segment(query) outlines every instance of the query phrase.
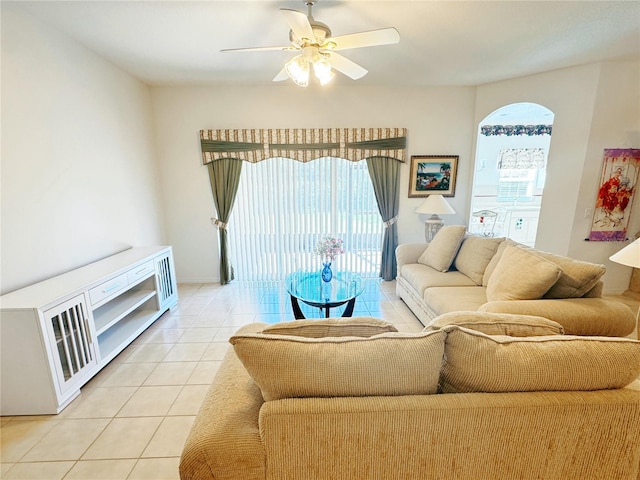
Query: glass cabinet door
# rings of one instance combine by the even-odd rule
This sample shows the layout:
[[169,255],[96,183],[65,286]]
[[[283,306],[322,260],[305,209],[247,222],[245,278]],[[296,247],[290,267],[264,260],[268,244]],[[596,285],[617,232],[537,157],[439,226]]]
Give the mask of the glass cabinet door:
[[80,295],[43,313],[49,338],[57,376],[61,392],[63,392],[85,378],[86,375],[90,375],[97,364],[94,345],[88,319],[88,311],[83,295]]

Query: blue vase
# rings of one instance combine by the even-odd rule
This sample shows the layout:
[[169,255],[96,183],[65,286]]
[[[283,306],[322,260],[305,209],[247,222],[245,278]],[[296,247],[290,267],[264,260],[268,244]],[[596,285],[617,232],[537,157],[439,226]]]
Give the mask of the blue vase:
[[332,262],[324,262],[323,264],[323,268],[321,274],[322,280],[325,282],[330,282],[332,278],[331,263]]

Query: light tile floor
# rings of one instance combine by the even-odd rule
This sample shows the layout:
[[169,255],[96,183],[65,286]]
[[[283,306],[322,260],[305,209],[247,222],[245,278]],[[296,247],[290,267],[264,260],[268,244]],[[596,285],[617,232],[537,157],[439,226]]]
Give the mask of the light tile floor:
[[[224,286],[209,284],[180,284],[178,307],[166,313],[86,385],[80,396],[57,416],[0,417],[0,478],[7,479],[57,480],[61,479],[104,480],[137,479],[169,480],[178,479],[179,456],[201,402],[229,345],[228,338],[242,325],[254,322],[274,323],[293,319],[289,298],[281,285],[250,285],[234,283]],[[357,301],[354,315],[370,315],[393,322],[402,331],[419,331],[423,327],[402,301],[395,297],[395,283],[371,280]],[[321,316],[318,309],[304,306],[303,310],[308,318]],[[339,308],[332,310],[332,315],[342,313]]]

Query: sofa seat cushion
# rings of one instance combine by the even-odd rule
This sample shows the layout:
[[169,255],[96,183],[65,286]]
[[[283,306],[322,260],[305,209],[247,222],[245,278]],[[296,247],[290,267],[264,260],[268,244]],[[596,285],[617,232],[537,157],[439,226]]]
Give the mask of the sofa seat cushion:
[[436,234],[427,247],[422,255],[418,258],[418,262],[431,267],[438,271],[445,272],[449,270],[459,249],[466,232],[466,226],[458,225],[443,226]]
[[488,282],[486,295],[489,301],[510,300],[532,300],[541,298],[556,282],[562,273],[560,267],[534,253],[529,249],[524,249],[514,246],[510,246],[505,249]]
[[385,395],[422,395],[436,393],[443,356],[445,331],[409,333],[390,332],[370,337],[342,337],[310,338],[259,333],[233,336],[230,340],[238,357],[261,390],[265,401],[302,397],[331,397]]
[[451,312],[462,311],[474,311],[487,302],[486,293],[486,288],[478,286],[458,286],[454,287],[433,287],[425,289],[424,298],[425,302],[436,315],[440,315]]
[[463,240],[459,251],[454,261],[454,265],[457,270],[467,276],[477,285],[482,285],[483,276],[487,266],[495,254],[499,246],[505,239],[504,237],[496,238],[490,238],[474,236],[469,236]]
[[444,393],[471,392],[575,391],[596,390],[623,388],[640,376],[640,341],[624,338],[567,336],[563,335],[531,337],[490,336],[477,331],[456,326],[445,327],[447,331],[445,351],[446,360],[442,370],[441,387]]
[[455,325],[479,331],[488,335],[504,335],[517,337],[530,336],[537,336],[560,335],[564,334],[563,327],[558,323],[540,316],[472,311],[459,311],[441,315],[432,320],[424,329],[428,331],[440,329],[451,325]]
[[415,263],[402,266],[401,275],[422,297],[426,288],[432,287],[441,286],[447,287],[450,286],[474,286],[475,284],[470,278],[458,271],[441,272],[422,264]]
[[311,338],[356,336],[354,337],[368,337],[389,332],[397,332],[397,328],[393,324],[373,317],[363,316],[359,317],[318,319],[308,320],[298,320],[273,324],[263,329],[262,333],[297,336]]

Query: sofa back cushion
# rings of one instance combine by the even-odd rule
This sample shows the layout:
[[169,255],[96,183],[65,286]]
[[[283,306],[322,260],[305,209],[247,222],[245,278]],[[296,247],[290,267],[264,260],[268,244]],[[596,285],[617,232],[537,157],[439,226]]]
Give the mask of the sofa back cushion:
[[362,317],[336,318],[305,320],[298,320],[273,324],[263,329],[262,333],[268,334],[287,335],[297,336],[311,338],[355,336],[356,337],[368,337],[389,332],[397,332],[397,328],[391,323],[372,317],[360,316]]
[[545,259],[534,253],[529,249],[524,249],[514,246],[507,246],[488,281],[486,292],[488,301],[511,300],[532,300],[541,298],[556,282],[562,273],[561,269],[556,264]]
[[437,330],[451,325],[455,325],[474,330],[490,335],[504,335],[518,337],[560,335],[564,334],[564,328],[558,323],[540,316],[471,311],[461,311],[443,314],[435,318],[425,327],[425,331]]
[[456,326],[444,328],[448,331],[445,348],[445,363],[442,371],[441,388],[444,393],[471,392],[577,391],[584,390],[597,390],[621,388],[635,380],[640,374],[640,341],[626,338],[569,336],[565,335],[534,337],[490,336],[477,331]]
[[454,265],[457,270],[467,276],[477,285],[482,285],[483,280],[483,276],[487,266],[495,254],[499,246],[505,239],[504,237],[496,238],[489,238],[474,236],[470,236],[463,239],[461,246],[454,260]]
[[606,269],[603,265],[576,260],[568,257],[542,251],[525,246],[507,238],[499,246],[494,256],[486,267],[483,277],[482,285],[487,287],[490,278],[501,259],[504,252],[508,247],[515,246],[525,249],[559,266],[561,270],[561,275],[552,287],[545,293],[544,298],[550,298],[559,299],[563,298],[600,297],[602,292],[598,288],[598,284]]
[[495,254],[490,261],[485,269],[483,276],[482,286],[486,287],[491,276],[502,256],[506,248],[510,246],[521,246],[521,244],[510,239],[506,238],[503,242],[500,243]]
[[556,264],[561,268],[562,274],[555,284],[545,293],[544,298],[558,299],[567,298],[577,298],[585,296],[588,292],[596,286],[606,270],[604,265],[581,261],[567,257],[540,251],[535,251],[538,255]]
[[443,358],[445,331],[406,333],[391,332],[369,337],[342,337],[310,338],[259,333],[233,336],[230,340],[238,357],[261,390],[265,401],[299,397],[328,397],[394,395],[420,395],[436,393]]
[[459,249],[462,241],[466,232],[466,226],[459,226],[453,225],[451,226],[443,226],[436,234],[423,253],[418,259],[418,263],[421,263],[441,272],[446,272],[450,268]]

